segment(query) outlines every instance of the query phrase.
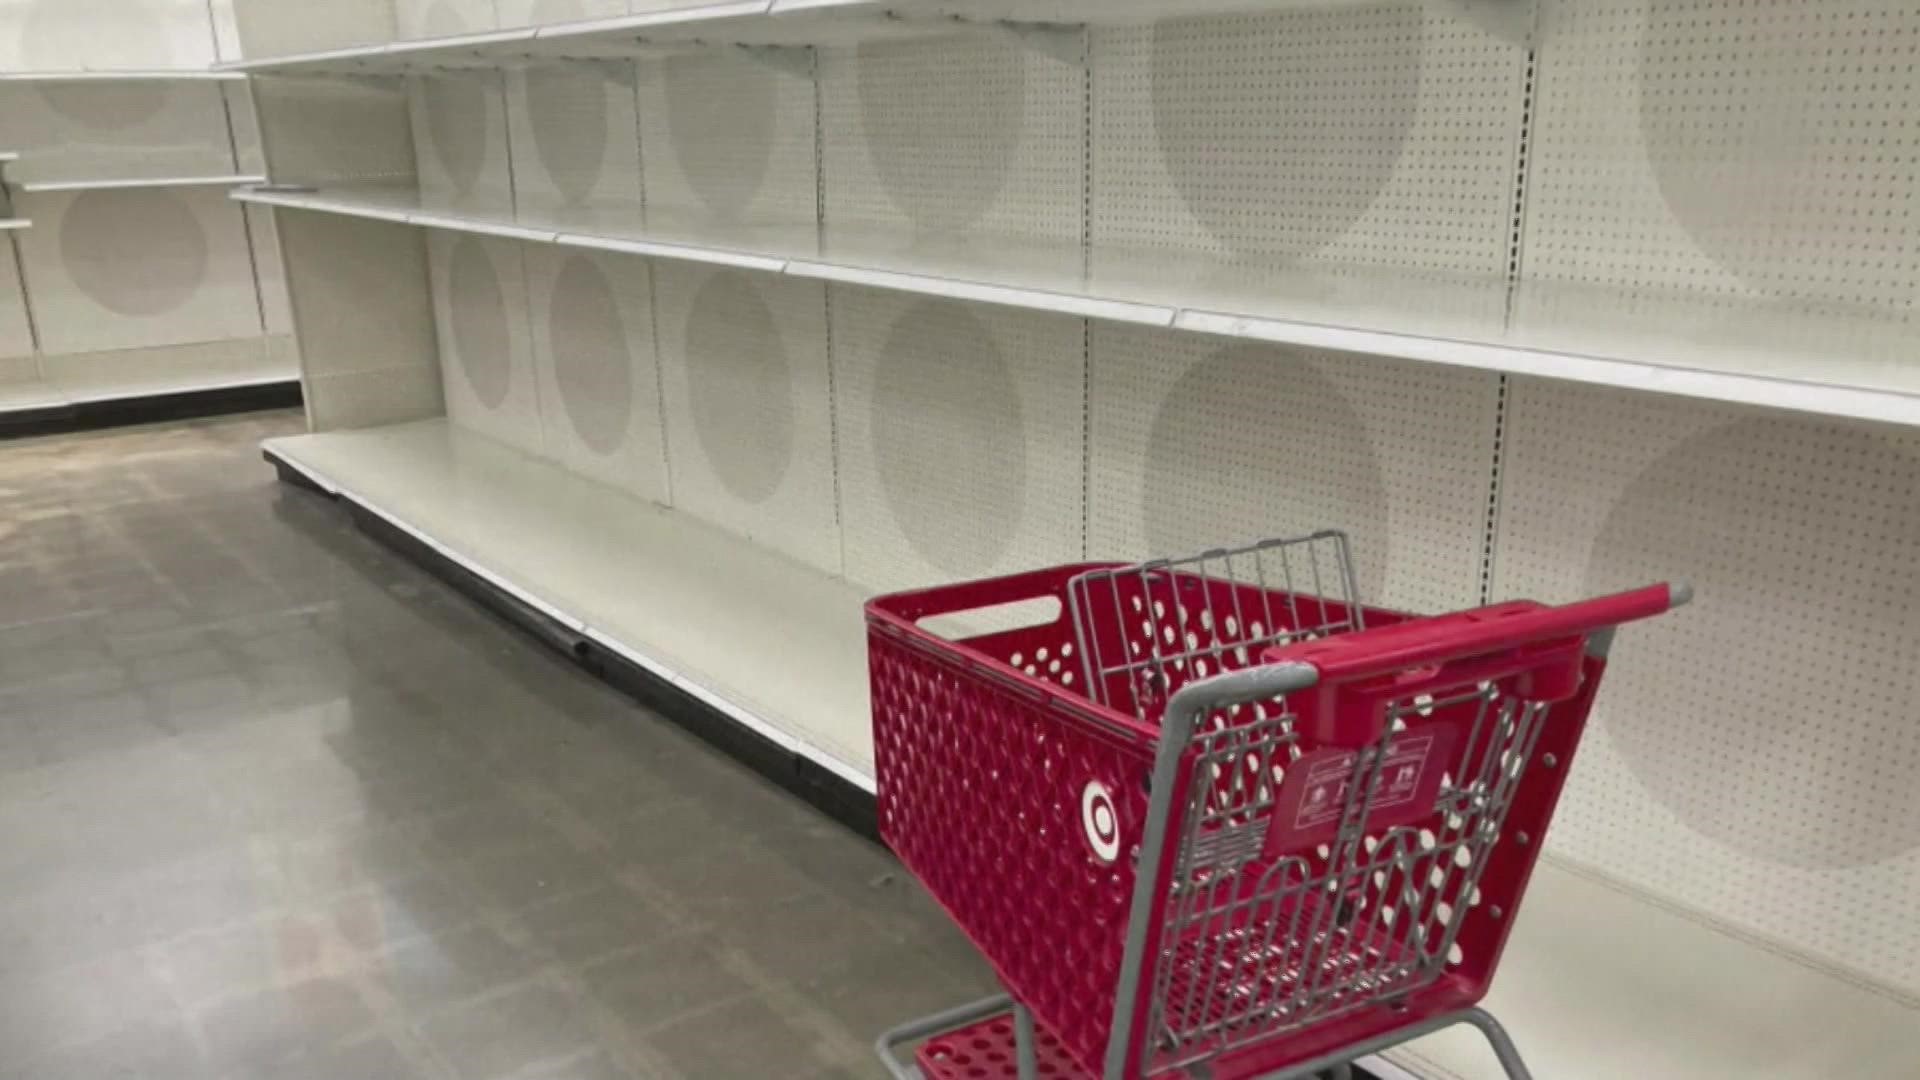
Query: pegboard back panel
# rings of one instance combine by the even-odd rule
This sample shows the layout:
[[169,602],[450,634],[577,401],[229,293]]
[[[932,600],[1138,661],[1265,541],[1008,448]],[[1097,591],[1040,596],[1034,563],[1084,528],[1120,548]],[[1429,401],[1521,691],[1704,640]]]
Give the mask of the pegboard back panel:
[[[25,377],[31,377],[32,357],[35,350],[31,324],[28,316],[25,296],[10,238],[0,237],[0,359],[25,358]],[[9,378],[23,375],[17,365],[10,365],[5,369]]]
[[1920,675],[1920,436],[1908,431],[1521,378],[1513,383],[1496,551],[1495,595],[1557,601],[1669,576],[1691,579],[1697,599],[1684,611],[1621,635],[1591,735],[1583,747],[1551,834],[1552,851],[1639,889],[1787,945],[1798,952],[1910,994],[1920,993],[1920,890],[1920,727],[1914,722]]
[[835,497],[831,391],[823,284],[750,272],[659,261],[652,266],[673,504],[678,508],[813,566],[838,574],[842,566]]
[[847,578],[878,592],[1007,574],[1080,560],[1084,497],[1084,322],[1078,319],[833,285],[831,297],[835,418]]
[[375,426],[443,416],[445,409],[426,233],[411,226],[290,209],[272,210],[276,236],[283,252],[288,298],[297,335],[303,394],[309,427],[316,432]]
[[0,0],[0,71],[205,68],[215,61],[213,26],[207,0],[29,0]]
[[401,39],[444,37],[496,29],[500,24],[495,0],[394,0],[396,36]]
[[43,353],[87,353],[258,336],[264,332],[242,211],[221,189],[186,187],[21,194],[14,202],[17,213],[34,221],[33,228],[16,233]]
[[525,248],[531,332],[545,446],[554,459],[571,470],[657,503],[669,502],[665,449],[652,321],[650,266],[644,259],[534,245]]
[[1920,278],[1920,220],[1911,209],[1920,187],[1920,131],[1907,121],[1920,107],[1920,76],[1914,68],[1914,41],[1920,34],[1920,7],[1892,0],[1542,0],[1539,76],[1522,269],[1528,278],[1630,293],[1661,293],[1740,300],[1724,317],[1729,325],[1770,309],[1811,305],[1908,327],[1911,343]]
[[882,227],[915,237],[977,235],[1078,242],[1082,233],[1087,81],[1085,70],[1005,36],[975,35],[871,42],[818,50],[822,149],[825,173],[825,216],[829,229]]
[[[709,235],[724,235],[725,227],[813,227],[818,221],[813,86],[806,61],[789,66],[755,60],[738,50],[699,50],[648,59],[639,64],[638,100],[649,227],[670,231],[683,224]],[[785,52],[788,60],[807,60],[803,49]]]
[[13,183],[68,180],[217,175],[233,173],[235,164],[220,83],[190,82],[169,84],[105,83],[0,84],[0,146],[21,153],[21,159],[7,166],[6,179]]
[[513,27],[562,23],[617,16],[629,13],[629,0],[494,0],[500,27]]
[[450,211],[511,217],[514,211],[514,176],[510,152],[504,70],[445,71],[407,78],[421,204]]
[[234,16],[241,53],[250,59],[385,43],[394,39],[398,27],[394,0],[326,0],[322,4],[309,0],[234,0]]
[[1089,374],[1088,557],[1096,560],[1183,556],[1243,542],[1337,528],[1349,533],[1361,598],[1371,604],[1437,613],[1472,606],[1479,597],[1498,380],[1490,374],[1094,323]]
[[1528,2],[1487,5],[1444,0],[1387,0],[1383,2],[1302,5],[1230,17],[1171,18],[1147,25],[1099,28],[1092,33],[1092,239],[1095,264],[1148,251],[1198,255],[1233,266],[1356,266],[1503,280],[1507,270],[1526,77]]
[[643,202],[633,66],[548,65],[521,69],[508,74],[508,104],[514,184],[518,212],[522,217],[563,228],[639,229]]
[[[415,187],[420,182],[416,161],[414,106],[404,79],[320,79],[264,75],[249,80],[270,176],[277,182],[322,187],[365,185]],[[422,147],[421,154],[432,154],[432,147]]]
[[427,237],[446,411],[449,421],[540,456],[549,452],[542,425],[540,394],[529,330],[530,310],[522,242],[432,230]]

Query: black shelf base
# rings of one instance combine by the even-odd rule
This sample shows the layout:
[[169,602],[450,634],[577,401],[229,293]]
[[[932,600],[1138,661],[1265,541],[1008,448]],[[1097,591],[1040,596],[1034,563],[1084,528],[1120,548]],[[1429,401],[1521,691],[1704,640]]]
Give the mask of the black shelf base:
[[0,413],[0,440],[105,429],[109,428],[299,406],[304,401],[298,379],[247,386],[159,394],[140,397],[76,403]]

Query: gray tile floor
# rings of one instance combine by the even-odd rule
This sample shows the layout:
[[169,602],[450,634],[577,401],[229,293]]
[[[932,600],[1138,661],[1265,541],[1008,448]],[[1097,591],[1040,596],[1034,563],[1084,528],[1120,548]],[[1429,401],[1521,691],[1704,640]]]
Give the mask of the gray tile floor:
[[259,438],[299,429],[297,414],[276,414],[0,444],[0,1077],[538,1078],[875,1076],[866,1046],[882,1027],[990,991],[985,967],[889,857],[680,731],[560,662],[352,529],[336,506],[276,483],[255,449]]

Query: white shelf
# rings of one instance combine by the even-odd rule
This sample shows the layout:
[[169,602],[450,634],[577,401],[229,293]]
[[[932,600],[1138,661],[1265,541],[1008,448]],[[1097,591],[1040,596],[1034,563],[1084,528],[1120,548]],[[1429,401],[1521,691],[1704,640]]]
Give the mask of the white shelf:
[[[233,62],[218,67],[229,72],[393,73],[465,62],[496,65],[554,59],[631,58],[648,46],[694,43],[728,45],[824,45],[968,31],[997,33],[1016,23],[1026,28],[1072,28],[1073,24],[1147,21],[1167,16],[1166,0],[986,0],[967,4],[944,0],[729,0],[628,15],[434,38],[399,41]],[[1272,0],[1187,0],[1179,7],[1183,15],[1258,10]]]
[[0,381],[0,415],[189,393],[210,392],[292,383],[300,378],[296,362],[268,347],[238,353],[217,343],[197,352],[189,351],[167,357],[165,363],[156,363],[152,358],[108,353],[81,357],[55,357],[42,360],[40,377]]
[[47,193],[54,192],[202,186],[219,186],[236,187],[264,183],[266,177],[254,175],[221,175],[217,176],[201,176],[93,179],[25,182],[14,185],[23,193]]
[[269,439],[266,448],[327,490],[343,493],[453,561],[550,617],[700,698],[758,733],[872,791],[863,604],[867,594],[847,583],[684,515],[576,476],[549,463],[435,420],[384,428]]
[[[1157,251],[1099,255],[1089,272],[1079,245],[1017,240],[934,241],[875,231],[799,227],[716,230],[712,224],[599,220],[564,222],[454,211],[426,204],[412,190],[360,189],[324,191],[239,191],[236,200],[524,240],[747,268],[894,290],[1259,341],[1383,357],[1920,426],[1920,332],[1862,311],[1815,311],[1769,302],[1744,309],[1724,298],[1647,298],[1595,288],[1542,284],[1523,287],[1510,307],[1506,282],[1365,270],[1251,269]],[[1823,379],[1805,378],[1812,356]]]
[[0,231],[14,231],[27,229],[32,227],[32,220],[23,218],[0,218]]
[[129,69],[125,70],[67,70],[0,72],[0,82],[63,83],[87,82],[216,81],[238,81],[246,78],[242,72],[206,69]]
[[[683,515],[575,476],[552,464],[437,420],[381,428],[272,439],[265,448],[327,491],[341,493],[439,553],[559,622],[648,668],[761,733],[869,790],[873,788],[861,590]],[[1548,861],[1536,873],[1488,1006],[1508,1025],[1539,1075],[1574,1080],[1692,1080],[1704,1076],[1766,1076],[1782,1080],[1824,1080],[1841,1061],[1861,1076],[1892,1076],[1920,1056],[1920,1035],[1907,1008],[1887,997]],[[1490,1059],[1471,1032],[1456,1031],[1422,1041],[1395,1057],[1423,1075],[1490,1076]]]
[[16,162],[21,158],[19,152],[13,151],[0,151],[0,164],[4,164]]

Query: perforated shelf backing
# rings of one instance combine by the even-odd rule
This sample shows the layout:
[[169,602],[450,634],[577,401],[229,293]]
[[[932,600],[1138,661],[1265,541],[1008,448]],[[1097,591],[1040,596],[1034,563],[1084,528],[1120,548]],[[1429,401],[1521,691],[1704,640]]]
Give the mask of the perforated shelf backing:
[[22,194],[15,199],[15,211],[34,221],[34,227],[14,234],[27,280],[42,353],[54,355],[152,347],[260,336],[263,330],[242,210],[217,187],[189,187]]
[[629,12],[629,0],[494,0],[500,27],[512,27],[578,21],[623,15]]
[[1231,543],[1338,527],[1350,533],[1361,597],[1371,603],[1435,612],[1467,607],[1478,600],[1498,380],[1489,374],[1215,339],[1094,323],[1089,375],[1088,554],[1094,559],[1179,556]]
[[598,222],[624,222],[636,229],[641,222],[642,186],[633,66],[533,66],[509,73],[507,84],[515,196],[519,214],[559,226],[592,229]]
[[1542,0],[1539,73],[1522,267],[1529,284],[1515,313],[1520,329],[1549,347],[1588,349],[1637,324],[1664,350],[1699,353],[1701,366],[1781,368],[1808,377],[1920,391],[1914,344],[1920,337],[1920,217],[1912,208],[1920,183],[1920,75],[1913,66],[1920,7],[1893,0]]
[[909,236],[1004,235],[1052,240],[1078,240],[1082,234],[1087,71],[1006,37],[975,36],[864,43],[818,50],[827,226],[887,226]]
[[529,328],[530,310],[522,244],[514,241],[433,231],[427,235],[447,416],[451,422],[538,455],[546,453],[539,385]]
[[1682,613],[1621,635],[1610,676],[1554,826],[1549,850],[1627,883],[1907,993],[1920,992],[1920,785],[1920,731],[1914,643],[1920,636],[1920,437],[1904,430],[1522,379],[1512,388],[1494,593],[1552,601],[1680,575],[1694,582],[1697,599]]
[[1220,18],[1169,18],[1150,25],[1095,29],[1092,36],[1094,94],[1092,220],[1096,264],[1104,249],[1197,252],[1225,262],[1367,266],[1492,278],[1504,277],[1509,254],[1516,154],[1525,89],[1525,4],[1467,5],[1443,0],[1284,6],[1278,11]]
[[662,504],[670,501],[652,318],[650,267],[644,259],[526,244],[524,248],[532,346],[546,452],[577,474],[603,481],[639,497]]
[[504,72],[498,69],[441,72],[407,78],[422,201],[455,211],[511,217],[514,211],[514,178],[510,158]]
[[495,0],[392,0],[398,39],[442,37],[496,29],[500,24]]
[[26,364],[8,364],[2,369],[14,374],[31,377],[33,365],[31,359],[35,350],[31,327],[26,308],[26,297],[21,284],[10,238],[0,237],[0,359],[25,358]]
[[657,322],[673,499],[678,508],[818,568],[839,574],[841,560],[834,492],[832,420],[824,284],[744,271],[659,262],[653,264]]
[[13,184],[73,180],[234,174],[236,166],[220,82],[125,84],[101,83],[0,84],[0,145],[22,156],[7,167],[6,180]]
[[708,222],[726,225],[814,225],[819,221],[813,85],[805,52],[793,49],[784,55],[796,68],[759,60],[735,51],[696,51],[651,58],[639,64],[640,138],[644,153],[646,199],[650,220]]
[[0,5],[0,71],[163,70],[206,68],[216,60],[207,0],[50,0],[8,0]]
[[445,172],[430,161],[422,166],[418,159],[433,154],[432,133],[423,127],[416,138],[416,96],[404,79],[325,79],[261,76],[250,79],[248,89],[261,125],[263,141],[271,156],[271,175],[276,182],[328,188],[353,185],[418,186],[423,166],[432,176]]
[[1078,561],[1081,555],[1084,407],[1083,321],[1077,319],[832,285],[832,328],[837,455],[847,576],[865,587],[885,591],[991,576]]

